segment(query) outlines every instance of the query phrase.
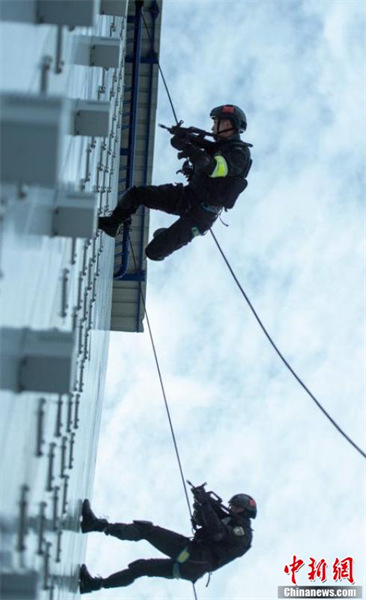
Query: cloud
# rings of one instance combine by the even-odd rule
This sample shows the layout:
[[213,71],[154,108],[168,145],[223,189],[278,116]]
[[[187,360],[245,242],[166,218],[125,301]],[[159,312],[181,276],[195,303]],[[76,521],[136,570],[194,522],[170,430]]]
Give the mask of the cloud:
[[[229,227],[216,223],[214,230],[246,292],[284,355],[339,424],[365,449],[365,400],[363,375],[364,341],[363,337],[364,301],[360,281],[364,274],[364,101],[362,84],[365,61],[363,34],[364,8],[360,2],[164,2],[161,62],[178,114],[188,124],[210,128],[209,109],[222,102],[235,101],[248,112],[248,141],[253,142],[253,164],[248,186],[233,210],[222,215]],[[236,491],[245,491],[257,498],[259,509],[252,549],[243,558],[215,573],[207,590],[202,579],[197,586],[199,600],[234,600],[277,597],[277,586],[289,583],[283,569],[295,552],[304,559],[354,556],[357,585],[365,581],[363,460],[333,428],[279,360],[253,318],[208,233],[160,264],[149,263],[147,304],[185,476],[197,484],[205,481],[226,500]],[[190,536],[189,517],[147,332],[143,334],[112,334],[105,403],[94,493],[95,509],[118,521],[144,517]],[[92,570],[108,574],[138,557],[157,555],[148,545],[124,543],[95,535],[89,544],[88,557]],[[127,589],[102,592],[107,599],[193,598],[190,583],[159,580],[140,580]],[[182,181],[167,131],[156,131],[154,182]],[[161,84],[158,121],[170,124],[173,118]],[[172,216],[151,212],[152,229],[172,222]]]

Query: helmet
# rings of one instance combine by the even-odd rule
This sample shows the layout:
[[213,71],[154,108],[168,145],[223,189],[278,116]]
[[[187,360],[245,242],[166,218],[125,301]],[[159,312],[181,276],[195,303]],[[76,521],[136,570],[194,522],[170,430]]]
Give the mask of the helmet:
[[229,505],[231,504],[235,506],[239,507],[245,510],[246,515],[250,518],[255,518],[257,514],[257,506],[255,501],[252,497],[244,493],[240,493],[233,496],[229,501]]
[[209,115],[213,118],[224,119],[229,119],[232,123],[235,129],[241,132],[246,130],[247,126],[247,121],[245,113],[237,106],[230,104],[225,104],[212,109]]

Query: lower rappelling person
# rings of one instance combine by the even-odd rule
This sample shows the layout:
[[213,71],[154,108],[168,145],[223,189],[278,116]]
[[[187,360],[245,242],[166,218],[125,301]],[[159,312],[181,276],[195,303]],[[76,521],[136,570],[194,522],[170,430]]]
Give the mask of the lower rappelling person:
[[247,187],[247,177],[252,163],[249,144],[241,140],[240,134],[246,130],[247,126],[246,114],[237,106],[228,103],[212,109],[210,115],[213,120],[212,133],[214,141],[192,139],[189,135],[179,135],[179,125],[171,140],[171,145],[179,151],[178,157],[186,159],[183,171],[189,182],[185,185],[176,184],[133,186],[124,193],[110,216],[99,217],[98,227],[111,237],[116,237],[122,223],[130,223],[130,219],[140,206],[156,209],[180,217],[169,227],[159,229],[145,249],[146,257],[156,261],[162,260],[191,241],[197,236],[203,235],[211,228],[223,209],[231,209],[242,191]]
[[215,571],[233,560],[242,556],[250,549],[252,542],[251,519],[256,518],[257,508],[255,500],[247,494],[239,493],[230,498],[228,508],[223,505],[220,498],[212,492],[205,491],[204,485],[192,489],[194,496],[192,523],[195,531],[193,538],[159,527],[148,521],[136,520],[129,524],[119,523],[110,523],[105,519],[96,518],[87,499],[83,501],[82,510],[81,529],[82,533],[97,532],[123,540],[136,541],[145,540],[169,558],[138,559],[132,562],[124,569],[105,578],[91,576],[85,564],[81,566],[79,581],[81,595],[103,589],[129,586],[138,578],[145,576],[171,579],[176,578],[190,581],[194,583],[205,574]]

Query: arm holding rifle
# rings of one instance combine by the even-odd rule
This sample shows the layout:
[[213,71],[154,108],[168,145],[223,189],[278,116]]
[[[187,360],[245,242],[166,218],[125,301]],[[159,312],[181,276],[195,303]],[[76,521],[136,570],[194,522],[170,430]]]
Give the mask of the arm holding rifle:
[[211,491],[209,492],[205,490],[205,484],[195,487],[190,484],[192,493],[194,497],[194,502],[193,506],[194,510],[192,521],[194,528],[200,526],[205,529],[211,538],[215,541],[220,541],[227,537],[226,526],[222,521],[223,518],[230,517],[229,510],[222,504],[222,500],[218,495]]
[[160,125],[174,135],[171,139],[171,145],[179,151],[178,158],[184,158],[189,160],[197,170],[204,172],[209,175],[213,172],[216,166],[216,162],[209,152],[215,148],[216,143],[205,138],[208,136],[214,135],[201,129],[193,127],[182,127],[182,121],[176,125],[171,127]]
[[[173,147],[177,149],[181,149],[190,144],[205,149],[211,149],[215,144],[215,142],[205,138],[215,136],[211,133],[206,131],[192,126],[190,127],[182,127],[183,120],[178,123],[179,124],[168,127],[162,124],[158,124],[161,128],[165,129],[171,133],[173,137],[171,141]],[[181,148],[177,147],[181,145]]]
[[[227,542],[235,547],[241,546],[247,538],[249,539],[246,521],[248,521],[247,516],[254,519],[256,515],[256,505],[253,499],[245,494],[238,494],[232,497],[229,503],[229,509],[222,504],[222,499],[212,491],[208,492],[204,489],[206,484],[196,487],[189,482],[191,486],[191,490],[194,496],[194,503],[193,526],[195,519],[202,528],[200,531],[204,532],[213,542]],[[239,509],[234,510],[234,505],[237,503],[243,504]],[[246,505],[248,505],[248,513],[244,514]]]

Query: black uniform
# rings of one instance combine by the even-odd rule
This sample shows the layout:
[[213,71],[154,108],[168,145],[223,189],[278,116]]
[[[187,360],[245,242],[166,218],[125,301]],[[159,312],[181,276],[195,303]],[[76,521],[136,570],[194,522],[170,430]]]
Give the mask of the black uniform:
[[174,532],[143,521],[135,521],[131,524],[111,524],[106,528],[105,533],[123,540],[146,540],[169,558],[163,559],[143,559],[135,561],[129,565],[128,569],[118,572],[103,580],[101,585],[105,588],[124,586],[131,584],[135,579],[142,576],[171,578],[180,578],[194,582],[205,574],[216,570],[235,559],[245,554],[251,546],[252,538],[252,532],[249,519],[237,514],[224,516],[218,514],[214,507],[208,503],[198,506],[199,520],[202,525],[191,539]]
[[[120,219],[126,219],[136,211],[140,205],[163,211],[170,214],[179,215],[180,218],[154,238],[146,248],[146,255],[153,260],[162,260],[176,250],[189,243],[195,236],[202,235],[210,229],[223,208],[229,209],[233,207],[238,196],[247,186],[247,177],[251,164],[249,145],[242,141],[239,135],[235,134],[229,138],[223,138],[216,142],[205,143],[204,148],[200,148],[195,145],[186,155],[193,165],[187,185],[179,184],[169,184],[157,186],[150,186],[132,187],[123,196],[113,214]],[[215,174],[216,157],[224,157],[227,167],[227,172],[219,174],[217,169]]]

